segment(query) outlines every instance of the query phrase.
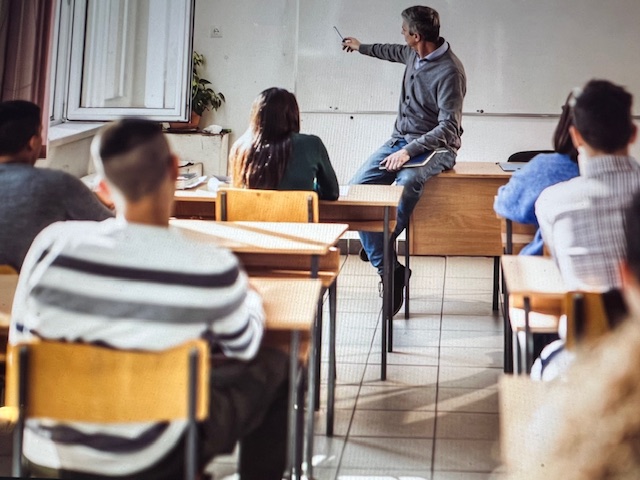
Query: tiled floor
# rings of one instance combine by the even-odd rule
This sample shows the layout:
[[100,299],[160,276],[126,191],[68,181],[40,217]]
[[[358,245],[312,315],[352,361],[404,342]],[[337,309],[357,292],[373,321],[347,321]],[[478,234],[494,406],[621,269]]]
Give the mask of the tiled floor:
[[[325,437],[324,403],[317,417],[314,463],[314,477],[318,480],[479,480],[499,478],[500,474],[490,473],[498,467],[498,411],[497,382],[502,366],[502,336],[500,318],[491,310],[492,264],[491,258],[433,257],[412,257],[411,318],[405,322],[402,310],[394,322],[394,352],[388,355],[387,381],[380,381],[380,314],[381,300],[378,295],[378,277],[372,267],[353,256],[346,257],[338,281],[337,402],[335,437]],[[235,456],[219,457],[210,467],[217,480],[235,478]],[[0,475],[10,475],[10,438],[0,434]],[[327,395],[324,383],[321,394]],[[326,367],[322,380],[326,383]]]
[[[502,328],[499,316],[492,311],[491,297],[493,264],[492,258],[432,257],[412,257],[411,318],[406,322],[402,310],[394,321],[394,352],[388,355],[387,381],[380,381],[380,314],[381,300],[378,295],[378,277],[372,267],[353,256],[346,257],[338,280],[337,401],[335,435],[332,439],[325,436],[324,402],[317,417],[314,456],[314,477],[319,480],[479,480],[500,478],[500,473],[490,473],[498,468],[498,405],[497,382],[502,368]],[[217,479],[235,478],[235,456],[218,458],[211,467]],[[326,362],[323,362],[323,397],[326,393]]]

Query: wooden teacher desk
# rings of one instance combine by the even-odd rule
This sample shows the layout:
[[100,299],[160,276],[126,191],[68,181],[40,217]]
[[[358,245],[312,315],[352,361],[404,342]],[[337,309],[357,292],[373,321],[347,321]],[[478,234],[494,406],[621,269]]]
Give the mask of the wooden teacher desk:
[[428,180],[425,184],[425,190],[413,213],[410,225],[410,254],[417,255],[501,256],[502,252],[500,229],[500,222],[493,209],[494,198],[499,187],[508,182],[512,172],[504,172],[497,163],[483,162],[458,162],[452,170],[444,172]]

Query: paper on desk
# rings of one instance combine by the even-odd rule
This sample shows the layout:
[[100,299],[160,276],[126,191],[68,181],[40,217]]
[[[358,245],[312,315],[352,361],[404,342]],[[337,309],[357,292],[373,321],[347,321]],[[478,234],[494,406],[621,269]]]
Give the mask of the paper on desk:
[[347,196],[348,194],[349,189],[349,185],[340,185],[339,188],[339,193],[340,197]]
[[186,175],[184,176],[179,176],[176,181],[176,189],[181,190],[195,187],[203,183],[207,180],[207,176],[196,176],[191,178]]

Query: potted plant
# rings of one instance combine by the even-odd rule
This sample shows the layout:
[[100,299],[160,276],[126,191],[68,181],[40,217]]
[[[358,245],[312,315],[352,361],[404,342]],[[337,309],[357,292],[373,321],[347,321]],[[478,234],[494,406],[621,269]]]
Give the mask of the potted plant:
[[217,110],[225,100],[224,94],[216,92],[210,87],[211,81],[201,77],[198,71],[200,67],[204,65],[205,61],[204,56],[194,50],[193,55],[193,70],[191,88],[192,98],[191,102],[192,114],[196,114],[198,124],[200,118],[205,110]]
[[170,123],[171,129],[197,129],[201,118],[205,110],[217,110],[225,100],[224,94],[216,92],[210,87],[211,83],[210,81],[200,76],[199,68],[204,65],[205,61],[204,55],[194,51],[192,58],[193,65],[191,87],[191,120],[187,123]]

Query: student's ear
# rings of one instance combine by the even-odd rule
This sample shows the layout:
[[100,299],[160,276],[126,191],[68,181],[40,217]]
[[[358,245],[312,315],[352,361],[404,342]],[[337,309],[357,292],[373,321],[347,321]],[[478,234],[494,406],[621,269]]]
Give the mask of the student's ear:
[[573,144],[576,149],[584,145],[584,140],[582,136],[578,130],[573,125],[569,127],[569,133]]
[[632,133],[629,142],[629,144],[633,144],[637,140],[637,136],[638,130],[636,124],[632,124]]

